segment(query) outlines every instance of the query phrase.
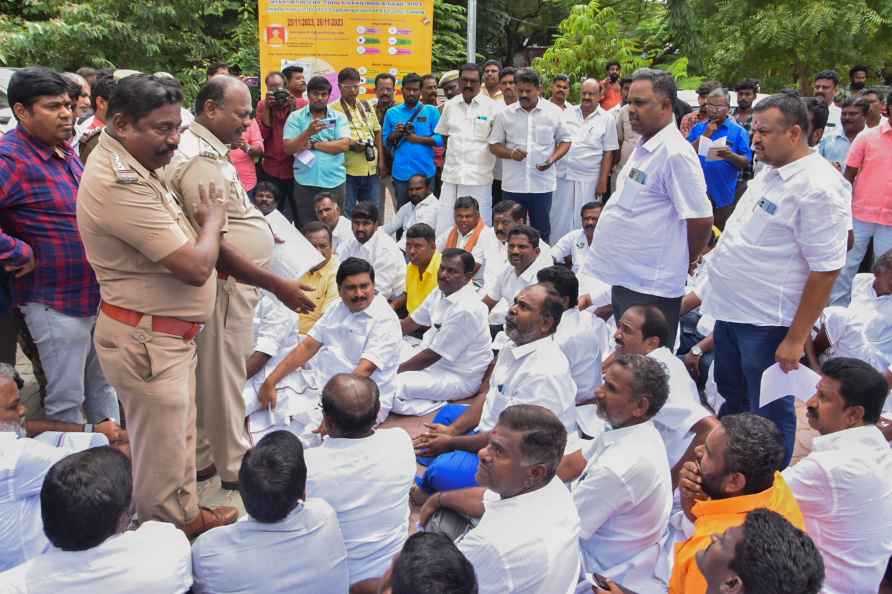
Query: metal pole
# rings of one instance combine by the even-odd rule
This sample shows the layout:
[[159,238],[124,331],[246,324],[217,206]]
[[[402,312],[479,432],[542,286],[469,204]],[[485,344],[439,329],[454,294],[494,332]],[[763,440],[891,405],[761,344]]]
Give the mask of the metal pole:
[[467,57],[469,63],[476,63],[476,40],[477,18],[477,0],[468,0],[467,27]]

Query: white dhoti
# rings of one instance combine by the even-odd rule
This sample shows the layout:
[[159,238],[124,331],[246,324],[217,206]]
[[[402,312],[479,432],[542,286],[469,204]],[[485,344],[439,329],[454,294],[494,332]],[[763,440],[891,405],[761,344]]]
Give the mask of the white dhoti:
[[581,207],[586,203],[595,200],[595,192],[597,185],[597,181],[576,181],[558,177],[553,195],[550,213],[550,236],[554,242],[573,230],[581,228]]
[[482,215],[487,226],[492,226],[492,183],[477,186],[442,183],[439,199],[440,206],[438,211],[436,232],[437,236],[450,230],[454,225],[454,205],[457,198],[464,196],[473,196],[477,201]]
[[[396,375],[397,393],[393,401],[392,411],[398,414],[412,416],[421,416],[436,411],[450,400],[460,400],[471,396],[478,391],[485,371],[479,373],[459,374],[442,366],[438,362],[423,370],[402,372]],[[406,361],[419,352],[423,347],[417,339],[405,337],[401,351],[401,363]]]

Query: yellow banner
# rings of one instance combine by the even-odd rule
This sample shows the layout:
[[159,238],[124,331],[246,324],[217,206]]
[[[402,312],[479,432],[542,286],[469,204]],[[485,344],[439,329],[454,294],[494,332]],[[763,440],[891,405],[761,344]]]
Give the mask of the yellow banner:
[[302,65],[307,80],[314,75],[324,75],[333,85],[332,101],[338,99],[337,74],[341,68],[355,67],[362,77],[360,96],[372,97],[374,93],[374,79],[380,72],[389,73],[397,77],[398,85],[404,74],[411,72],[423,74],[431,71],[433,21],[433,0],[260,0],[258,5],[259,19],[261,76],[289,65]]

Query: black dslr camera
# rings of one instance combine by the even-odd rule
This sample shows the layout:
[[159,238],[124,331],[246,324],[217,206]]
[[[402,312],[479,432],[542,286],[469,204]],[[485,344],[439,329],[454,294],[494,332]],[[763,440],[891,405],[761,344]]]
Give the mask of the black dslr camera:
[[279,106],[283,106],[288,104],[289,100],[290,94],[287,90],[283,89],[277,89],[271,93],[273,102]]
[[364,151],[365,157],[368,162],[374,161],[376,158],[376,149],[373,140],[370,139],[363,142],[364,146]]

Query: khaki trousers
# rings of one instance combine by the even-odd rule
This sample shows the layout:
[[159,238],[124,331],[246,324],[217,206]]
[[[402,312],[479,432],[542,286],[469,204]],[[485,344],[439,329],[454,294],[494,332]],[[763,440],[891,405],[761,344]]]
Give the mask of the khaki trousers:
[[196,344],[178,337],[151,331],[151,317],[145,316],[137,327],[131,327],[112,319],[100,312],[95,327],[94,342],[99,361],[106,378],[115,389],[124,407],[132,457],[134,481],[133,498],[140,521],[157,520],[172,522],[181,527],[198,516],[199,511],[196,488],[195,445],[195,425],[196,419],[195,394]]
[[202,469],[214,464],[223,482],[237,482],[242,458],[251,445],[245,425],[246,414],[242,391],[246,382],[246,360],[253,349],[253,315],[261,294],[258,289],[237,283],[232,276],[224,280],[217,280],[216,305],[212,316],[202,333],[196,338],[198,350],[197,397],[198,441],[197,450],[197,467]]

